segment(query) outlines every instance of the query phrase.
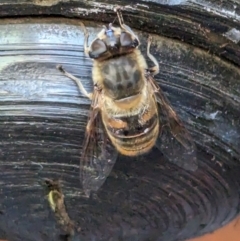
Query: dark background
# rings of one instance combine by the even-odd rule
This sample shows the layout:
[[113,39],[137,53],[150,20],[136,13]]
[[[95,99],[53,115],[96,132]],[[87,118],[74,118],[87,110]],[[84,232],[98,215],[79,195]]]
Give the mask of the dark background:
[[98,197],[86,199],[80,189],[79,176],[79,160],[90,102],[78,90],[75,84],[56,70],[55,66],[60,63],[71,73],[82,78],[84,85],[90,92],[92,88],[91,71],[92,62],[83,54],[83,35],[79,22],[83,20],[90,32],[90,39],[93,39],[104,24],[114,21],[113,1],[25,1],[19,0],[0,2],[0,91],[0,171],[0,237],[10,241],[21,240],[60,240],[61,228],[56,224],[54,216],[47,203],[43,183],[44,178],[60,179],[62,186],[69,215],[83,230],[74,236],[72,240],[125,240],[178,241],[210,232],[226,224],[239,214],[239,185],[240,129],[239,125],[240,109],[240,87],[239,4],[234,1],[139,1],[137,5],[126,1],[115,1],[114,4],[126,5],[123,15],[127,24],[136,29],[142,44],[141,49],[145,56],[146,48],[146,38],[150,32],[154,38],[152,52],[159,62],[161,71],[156,78],[168,98],[191,132],[198,147],[199,169],[194,173],[189,173],[166,161],[160,152],[155,149],[148,155],[135,159],[119,157],[112,173],[98,193]]

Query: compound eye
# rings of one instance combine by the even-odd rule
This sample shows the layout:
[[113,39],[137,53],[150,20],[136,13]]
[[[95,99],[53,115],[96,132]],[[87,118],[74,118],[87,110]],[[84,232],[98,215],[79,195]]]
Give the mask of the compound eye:
[[107,51],[107,48],[105,44],[102,40],[98,39],[96,39],[91,45],[91,51],[89,53],[90,57],[95,58],[99,57],[102,54]]
[[133,43],[132,39],[131,34],[125,32],[121,33],[120,40],[120,42],[121,46],[126,47],[132,47],[132,43]]

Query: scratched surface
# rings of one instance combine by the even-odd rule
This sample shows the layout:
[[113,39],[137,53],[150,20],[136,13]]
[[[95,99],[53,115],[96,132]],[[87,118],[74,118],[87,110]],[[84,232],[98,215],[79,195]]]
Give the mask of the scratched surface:
[[[96,199],[85,199],[79,187],[79,159],[88,112],[89,102],[78,90],[75,84],[57,71],[54,66],[60,63],[71,73],[82,78],[84,85],[89,92],[92,88],[91,77],[91,61],[83,54],[83,34],[77,20],[58,19],[50,18],[46,20],[24,18],[20,20],[1,20],[0,25],[1,36],[0,41],[0,122],[1,127],[0,140],[0,166],[1,170],[0,183],[0,237],[9,241],[26,240],[59,240],[60,229],[56,224],[45,198],[42,183],[43,178],[56,178],[61,180],[70,217],[81,227],[82,231],[74,236],[73,240],[156,240],[177,241],[197,236],[225,225],[237,215],[239,208],[239,183],[240,132],[239,121],[240,111],[239,107],[240,97],[240,71],[236,66],[198,48],[162,37],[154,36],[153,52],[160,64],[161,72],[157,77],[158,82],[192,134],[198,146],[199,169],[194,173],[189,173],[167,162],[158,150],[154,149],[149,155],[136,159],[119,157],[112,173],[100,190]],[[85,22],[93,39],[100,27],[94,28],[91,22]],[[142,43],[141,48],[145,54],[146,34],[139,33]]]

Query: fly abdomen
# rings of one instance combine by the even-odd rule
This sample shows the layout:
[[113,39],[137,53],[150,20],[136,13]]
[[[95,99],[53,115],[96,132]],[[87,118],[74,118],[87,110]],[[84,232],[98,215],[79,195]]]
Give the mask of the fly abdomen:
[[[109,125],[105,126],[109,136],[113,144],[120,153],[127,156],[135,156],[143,154],[151,150],[155,143],[159,133],[159,124],[157,114],[154,114],[150,119],[140,126],[138,123],[139,116],[134,116],[122,118],[120,119],[125,123],[124,128],[114,128]],[[119,119],[115,121],[120,121]]]

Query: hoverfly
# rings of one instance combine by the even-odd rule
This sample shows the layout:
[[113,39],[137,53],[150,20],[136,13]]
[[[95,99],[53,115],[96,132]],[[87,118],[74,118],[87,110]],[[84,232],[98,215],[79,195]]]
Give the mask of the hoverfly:
[[152,40],[151,35],[148,39],[147,48],[147,55],[154,65],[154,67],[149,68],[144,57],[138,48],[140,41],[131,28],[124,23],[120,9],[116,8],[117,15],[120,27],[115,27],[110,23],[108,27],[105,26],[98,34],[88,48],[88,32],[83,24],[85,37],[84,44],[84,50],[86,55],[93,59],[92,77],[94,85],[93,93],[88,93],[84,88],[80,80],[64,70],[61,65],[57,67],[63,74],[76,82],[82,93],[91,100],[90,116],[88,121],[80,164],[80,178],[85,192],[88,197],[91,191],[97,191],[102,185],[110,173],[116,161],[118,152],[127,156],[137,156],[149,152],[155,144],[168,160],[185,169],[193,171],[197,169],[197,163],[194,143],[179,117],[173,109],[155,80],[154,76],[159,73],[159,65],[156,59],[150,52],[150,47]]

